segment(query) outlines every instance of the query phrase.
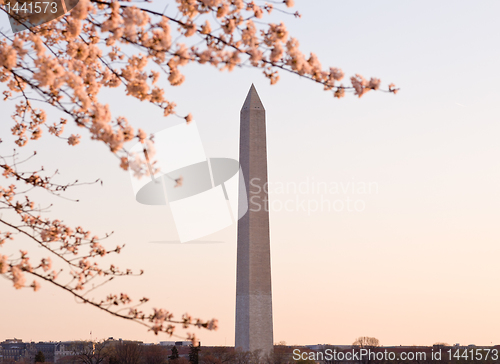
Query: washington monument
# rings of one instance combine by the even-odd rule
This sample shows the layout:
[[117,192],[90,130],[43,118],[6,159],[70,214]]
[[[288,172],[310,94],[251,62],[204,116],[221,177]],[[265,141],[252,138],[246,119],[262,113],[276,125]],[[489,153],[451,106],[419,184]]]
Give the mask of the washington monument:
[[273,349],[273,332],[270,243],[268,197],[266,185],[267,181],[267,163],[265,110],[255,88],[252,84],[240,113],[240,152],[239,159],[245,182],[244,187],[240,183],[240,188],[246,189],[246,194],[239,194],[241,198],[247,198],[249,210],[238,222],[237,257],[236,321],[235,340],[235,348],[239,347],[246,351],[261,350],[261,354],[269,354]]

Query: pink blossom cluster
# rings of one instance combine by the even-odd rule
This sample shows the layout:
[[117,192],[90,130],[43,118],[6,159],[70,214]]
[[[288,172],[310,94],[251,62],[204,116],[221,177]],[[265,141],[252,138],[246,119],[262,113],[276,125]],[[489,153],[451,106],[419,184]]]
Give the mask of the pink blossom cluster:
[[[112,153],[118,154],[121,168],[133,168],[138,177],[149,174],[145,158],[133,158],[134,164],[127,163],[126,143],[135,139],[145,142],[123,116],[113,117],[108,106],[99,102],[99,93],[103,87],[113,89],[123,85],[125,94],[161,108],[165,116],[175,114],[175,103],[166,99],[164,90],[156,85],[163,72],[171,86],[180,86],[186,79],[180,68],[192,62],[211,65],[221,70],[232,70],[236,67],[247,65],[260,68],[273,85],[279,80],[279,70],[288,71],[322,84],[325,90],[332,90],[335,97],[344,97],[346,90],[352,90],[359,98],[368,91],[380,89],[380,80],[373,78],[368,82],[360,75],[351,77],[351,87],[339,84],[345,74],[334,66],[325,71],[314,52],[307,56],[300,51],[298,40],[290,36],[284,23],[259,23],[255,21],[274,11],[288,12],[277,3],[259,5],[256,1],[234,0],[176,0],[178,15],[159,13],[144,6],[148,1],[140,0],[131,5],[117,1],[81,0],[71,12],[63,17],[35,28],[29,32],[20,32],[11,37],[0,37],[0,82],[7,83],[8,89],[4,94],[8,100],[21,95],[13,118],[16,122],[11,132],[18,138],[16,144],[23,147],[30,140],[41,138],[43,126],[56,137],[65,138],[70,146],[78,145],[81,137],[78,133],[64,137],[64,120],[47,126],[45,111],[33,107],[33,99],[26,90],[31,90],[49,106],[57,108],[80,126],[88,130],[91,138],[106,143]],[[285,9],[294,6],[294,1],[286,0],[281,3]],[[181,35],[173,41],[172,26]],[[393,86],[387,91],[395,93],[397,89]],[[188,123],[193,118],[189,115],[184,117]],[[138,51],[130,53],[130,44]]]

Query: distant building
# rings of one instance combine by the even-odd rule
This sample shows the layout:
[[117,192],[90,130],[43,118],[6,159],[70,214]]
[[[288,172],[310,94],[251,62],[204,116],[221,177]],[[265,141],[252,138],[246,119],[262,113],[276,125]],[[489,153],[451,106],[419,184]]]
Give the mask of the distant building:
[[80,351],[83,345],[83,342],[79,341],[65,341],[63,342],[58,342],[55,351],[54,363],[57,363],[60,359],[65,357],[74,356],[79,349]]
[[188,346],[192,345],[192,342],[190,341],[161,341],[158,345],[170,347],[173,346]]
[[41,342],[34,344],[35,350],[35,354],[39,352],[42,352],[44,356],[46,362],[55,362],[56,360],[56,351],[59,345],[59,343],[53,342]]
[[25,343],[20,339],[13,338],[15,339],[8,339],[0,343],[1,351],[1,356],[0,358],[2,362],[11,361],[18,361],[24,358],[32,359],[36,353],[34,353],[35,349],[33,343]]

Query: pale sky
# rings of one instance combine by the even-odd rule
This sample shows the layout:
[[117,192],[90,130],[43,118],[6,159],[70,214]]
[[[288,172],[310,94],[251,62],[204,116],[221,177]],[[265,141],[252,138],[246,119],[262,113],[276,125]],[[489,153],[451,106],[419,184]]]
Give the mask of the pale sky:
[[[268,171],[270,183],[300,184],[310,181],[347,186],[372,183],[371,193],[338,192],[322,196],[330,200],[363,200],[364,211],[270,211],[271,233],[274,339],[292,344],[351,344],[357,336],[376,336],[383,345],[430,345],[439,342],[483,345],[500,344],[498,283],[500,279],[499,255],[500,182],[499,157],[500,38],[497,19],[500,7],[497,1],[369,1],[295,0],[303,19],[275,15],[286,22],[291,34],[300,40],[302,51],[315,51],[323,65],[341,67],[347,74],[381,78],[384,86],[392,82],[402,89],[397,95],[370,92],[360,99],[350,95],[339,101],[315,83],[284,73],[276,86],[270,86],[259,70],[240,69],[224,74],[205,66],[184,67],[186,81],[181,87],[166,87],[166,96],[177,103],[179,113],[193,112],[208,156],[238,158],[239,112],[251,83],[255,84],[267,112]],[[154,244],[149,242],[179,240],[169,208],[140,205],[135,201],[128,173],[120,170],[116,159],[100,144],[86,140],[74,149],[48,136],[25,149],[39,151],[38,163],[61,172],[60,181],[104,179],[104,186],[81,187],[69,193],[81,203],[57,200],[50,213],[100,234],[116,231],[109,244],[127,243],[126,249],[114,260],[120,267],[145,268],[144,277],[124,279],[108,289],[123,290],[135,297],[149,296],[156,307],[166,307],[179,317],[185,312],[204,318],[219,318],[220,328],[217,332],[196,331],[204,345],[233,345],[236,274],[236,225],[204,238],[217,244]],[[115,337],[153,342],[170,339],[148,333],[144,328],[75,303],[71,297],[45,283],[37,294],[31,290],[15,291],[7,280],[0,280],[1,310],[0,340],[15,337],[28,341],[85,339]],[[132,99],[107,95],[113,111],[127,116],[132,123],[153,133],[179,122],[176,118],[163,119],[158,111]],[[2,153],[10,149],[11,106],[0,102]],[[276,207],[297,196],[276,191],[269,196]],[[0,248],[5,252],[24,248],[39,251],[21,239]],[[298,198],[320,202],[320,194],[304,193]],[[7,18],[2,14],[0,26],[7,27]]]

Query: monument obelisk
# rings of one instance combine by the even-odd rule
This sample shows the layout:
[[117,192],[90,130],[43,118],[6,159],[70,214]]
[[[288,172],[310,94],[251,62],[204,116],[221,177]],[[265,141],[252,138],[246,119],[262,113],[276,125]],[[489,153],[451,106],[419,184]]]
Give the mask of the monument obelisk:
[[267,185],[267,163],[265,110],[255,88],[252,84],[240,113],[240,152],[239,159],[246,185],[240,184],[240,188],[246,188],[246,194],[240,193],[240,198],[247,198],[248,210],[246,214],[238,220],[237,257],[236,321],[235,340],[235,348],[239,347],[246,351],[261,350],[261,354],[270,353],[273,349],[273,331],[270,244],[269,217]]

